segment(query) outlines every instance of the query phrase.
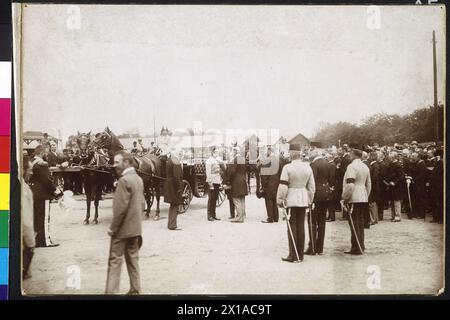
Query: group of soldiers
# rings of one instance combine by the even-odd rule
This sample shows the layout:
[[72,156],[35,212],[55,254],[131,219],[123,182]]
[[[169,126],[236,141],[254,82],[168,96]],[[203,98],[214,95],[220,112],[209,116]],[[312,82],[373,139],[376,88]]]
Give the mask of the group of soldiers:
[[[357,173],[358,180],[367,173],[367,181],[360,184],[367,198],[361,202],[367,204],[360,211],[362,221],[352,221],[352,250],[348,253],[361,254],[364,249],[364,232],[359,229],[366,229],[384,219],[385,210],[390,209],[390,221],[395,222],[401,221],[403,212],[410,219],[425,219],[428,213],[433,219],[429,222],[443,223],[443,148],[433,143],[423,146],[414,141],[408,144],[389,146],[380,146],[376,144],[372,146],[344,145],[342,147],[325,149],[292,147],[288,158],[297,153],[301,154],[295,158],[309,165],[313,172],[311,176],[314,181],[312,190],[308,190],[308,181],[302,181],[300,185],[314,195],[308,204],[311,215],[307,216],[310,239],[305,254],[322,254],[325,234],[325,222],[336,221],[336,212],[342,212],[342,220],[348,220],[352,218],[351,212],[356,206],[342,201],[348,191],[344,188],[350,183],[353,187],[355,178],[347,178],[349,166],[356,160],[355,165],[358,169],[349,170]],[[280,205],[280,189],[283,184],[295,184],[299,182],[287,181],[289,177],[284,172],[283,166],[295,159],[284,160],[269,149],[258,161],[259,170],[275,159],[280,165],[278,172],[269,175],[260,173],[260,180],[257,184],[257,196],[266,198],[267,220],[261,222],[271,223],[278,221],[278,212]],[[290,177],[298,175],[300,171],[293,171],[291,164],[289,171]],[[302,225],[297,226],[291,221],[291,229],[303,229]],[[290,255],[287,260],[294,260],[292,245],[290,245]],[[303,247],[301,240],[297,246]],[[309,176],[306,170],[303,176]]]
[[[443,219],[443,148],[432,144],[421,146],[414,140],[411,144],[395,145],[391,147],[385,146],[381,147],[376,144],[372,146],[357,146],[362,152],[362,162],[367,165],[370,171],[372,186],[370,197],[371,208],[365,222],[366,229],[384,218],[384,210],[391,209],[391,221],[401,221],[401,213],[406,213],[409,219],[418,218],[424,219],[428,212],[433,217],[431,222],[442,223]],[[312,162],[311,154],[323,157],[328,164],[327,177],[323,179],[329,189],[326,202],[327,222],[336,221],[336,212],[342,212],[341,199],[344,175],[348,166],[352,161],[350,154],[352,148],[345,144],[340,148],[318,149],[302,148],[303,157],[305,161]],[[261,183],[257,182],[257,195],[269,195],[270,200],[274,200],[279,181],[278,177],[281,173],[282,166],[290,160],[277,159],[280,164],[280,169],[276,175],[260,175]],[[268,211],[268,222],[277,221],[277,213],[273,214],[269,202]],[[270,148],[266,159],[274,156]]]

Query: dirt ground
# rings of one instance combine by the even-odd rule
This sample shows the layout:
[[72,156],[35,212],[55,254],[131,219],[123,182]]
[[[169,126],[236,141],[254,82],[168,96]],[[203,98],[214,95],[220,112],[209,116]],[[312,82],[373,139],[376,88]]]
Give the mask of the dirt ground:
[[[206,218],[206,199],[194,198],[187,213],[179,215],[177,222],[182,231],[168,231],[167,226],[168,206],[161,201],[161,220],[155,222],[151,219],[143,221],[143,245],[140,251],[140,268],[143,294],[352,294],[436,294],[443,282],[443,225],[405,218],[399,223],[389,222],[390,213],[385,211],[385,220],[366,231],[366,253],[362,256],[350,256],[343,253],[350,247],[350,231],[347,221],[327,222],[324,256],[305,256],[303,263],[293,264],[280,261],[282,257],[287,255],[287,240],[286,223],[282,221],[272,224],[260,223],[265,217],[264,201],[253,194],[246,198],[247,220],[242,224],[231,224],[228,219],[229,206],[227,201],[216,211],[220,221],[208,222]],[[32,277],[23,283],[24,292],[31,295],[42,294],[102,294],[105,287],[109,241],[107,231],[112,215],[112,199],[106,199],[100,203],[100,223],[96,225],[83,225],[86,204],[79,198],[73,210],[63,210],[56,204],[52,205],[52,239],[61,245],[53,248],[37,248],[32,265]],[[122,269],[121,290],[125,294],[129,288],[125,262]]]

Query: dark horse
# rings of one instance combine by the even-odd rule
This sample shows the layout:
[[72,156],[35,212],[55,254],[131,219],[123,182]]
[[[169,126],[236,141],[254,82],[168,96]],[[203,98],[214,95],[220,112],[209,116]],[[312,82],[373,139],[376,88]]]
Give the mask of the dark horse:
[[[137,172],[143,180],[144,184],[144,194],[147,205],[146,216],[148,219],[152,204],[152,195],[154,194],[156,201],[156,212],[155,219],[159,219],[160,207],[160,193],[161,195],[160,184],[161,180],[157,178],[163,176],[162,167],[162,163],[160,159],[157,155],[148,153],[149,154],[138,155],[134,155],[135,163],[135,167]],[[107,149],[110,159],[113,160],[115,153],[124,149],[120,141],[114,133],[107,127],[106,127],[104,131],[97,134],[92,144],[98,148]]]
[[91,201],[94,201],[95,215],[93,221],[94,224],[98,224],[98,210],[99,202],[101,199],[103,186],[106,180],[107,176],[111,174],[108,170],[108,165],[106,157],[105,157],[91,148],[91,140],[90,133],[79,133],[78,131],[76,139],[80,152],[80,162],[78,165],[82,166],[81,175],[86,198],[87,209],[84,224],[89,224]]

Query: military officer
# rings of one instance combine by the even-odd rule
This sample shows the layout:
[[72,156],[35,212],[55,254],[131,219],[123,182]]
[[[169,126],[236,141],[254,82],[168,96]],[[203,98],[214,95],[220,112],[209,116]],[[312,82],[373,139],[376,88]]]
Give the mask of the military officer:
[[365,249],[364,240],[364,217],[369,209],[368,203],[369,195],[371,191],[371,181],[369,167],[361,161],[362,151],[358,149],[352,149],[351,154],[352,161],[348,166],[344,176],[343,194],[342,198],[349,208],[348,215],[348,219],[351,231],[351,250],[344,253],[358,255],[362,254]]
[[50,200],[60,193],[55,187],[50,177],[49,166],[42,158],[45,150],[42,145],[38,145],[35,149],[34,153],[35,155],[32,164],[31,188],[33,193],[34,228],[36,232],[36,247],[44,247],[55,246],[57,245],[52,243],[49,233],[49,225],[48,227],[49,220]]
[[[286,258],[282,258],[283,261],[290,262],[299,262],[303,260],[305,235],[304,230],[305,211],[312,203],[315,191],[315,185],[313,172],[310,166],[306,162],[302,161],[302,155],[300,145],[294,144],[290,146],[290,154],[292,162],[284,166],[280,178],[280,183],[277,192],[277,204],[281,207],[286,207],[289,211],[288,222],[292,231],[292,237],[288,229],[289,249],[289,254]],[[297,252],[299,257],[297,259]]]

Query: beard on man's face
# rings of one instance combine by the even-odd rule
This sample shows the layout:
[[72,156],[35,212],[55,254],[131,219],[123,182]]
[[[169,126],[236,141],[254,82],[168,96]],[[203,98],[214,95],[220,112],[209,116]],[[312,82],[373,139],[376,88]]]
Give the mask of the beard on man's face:
[[118,165],[120,166],[116,166],[115,169],[116,172],[119,177],[122,173],[124,169],[123,166],[123,165]]

